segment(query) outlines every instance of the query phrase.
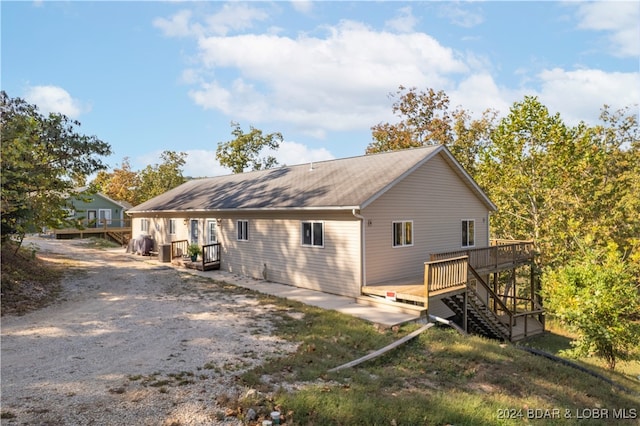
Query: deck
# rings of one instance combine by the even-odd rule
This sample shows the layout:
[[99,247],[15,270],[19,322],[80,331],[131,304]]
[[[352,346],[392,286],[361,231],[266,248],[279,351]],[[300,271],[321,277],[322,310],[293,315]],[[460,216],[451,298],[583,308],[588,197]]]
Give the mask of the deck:
[[[396,300],[401,301],[410,302],[423,305],[425,301],[425,289],[423,276],[417,276],[369,285],[362,288],[362,294],[378,296],[387,298],[394,294]],[[433,299],[438,299],[453,292],[464,291],[466,287],[463,284],[454,288],[449,288],[442,290],[430,292],[429,297]]]
[[92,236],[101,236],[105,238],[109,237],[122,245],[126,245],[131,238],[132,233],[131,220],[123,220],[113,219],[108,221],[102,219],[102,223],[94,222],[90,223],[85,219],[78,221],[77,226],[73,228],[51,229],[50,233],[54,235],[56,239],[71,238],[78,236],[81,238]]
[[[491,287],[485,281],[487,275],[508,270],[514,270],[524,265],[532,265],[534,254],[532,242],[516,241],[496,241],[489,247],[433,254],[425,265],[424,275],[404,278],[362,287],[362,294],[381,297],[402,303],[424,306],[427,310],[435,301],[442,300],[448,306],[457,309],[457,313],[469,322],[472,316],[483,323],[478,325],[504,338],[513,341],[544,332],[543,311],[534,298],[533,283],[531,289],[531,298],[526,300],[514,295],[509,298],[497,294],[495,286]],[[474,298],[475,306],[467,306],[467,297]],[[474,315],[468,309],[482,311]],[[522,310],[522,303],[529,307]],[[478,291],[485,296],[479,298]]]

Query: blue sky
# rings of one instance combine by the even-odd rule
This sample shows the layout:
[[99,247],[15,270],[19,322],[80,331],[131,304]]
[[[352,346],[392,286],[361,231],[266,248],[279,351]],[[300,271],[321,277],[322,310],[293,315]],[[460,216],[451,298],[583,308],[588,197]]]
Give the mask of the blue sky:
[[618,108],[640,104],[640,2],[381,2],[281,2],[117,2],[21,2],[1,1],[1,86],[12,97],[22,97],[45,111],[61,112],[82,122],[81,131],[110,143],[115,154],[107,159],[110,166],[119,166],[126,156],[136,170],[158,162],[163,149],[188,152],[185,175],[210,176],[229,173],[214,160],[217,143],[231,140],[231,121],[239,122],[247,132],[250,125],[267,132],[282,132],[285,141],[276,155],[283,165],[363,154],[371,138],[371,125],[394,120],[388,95],[400,86],[445,90],[453,107],[459,105],[477,115],[489,107],[506,116],[511,105],[528,95],[535,96],[554,113],[558,112],[569,125],[582,121],[595,124],[603,104]]

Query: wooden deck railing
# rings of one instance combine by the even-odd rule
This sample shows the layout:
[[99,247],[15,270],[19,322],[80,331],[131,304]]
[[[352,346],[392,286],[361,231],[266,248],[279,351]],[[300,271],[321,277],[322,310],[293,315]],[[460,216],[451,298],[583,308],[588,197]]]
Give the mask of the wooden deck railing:
[[431,254],[430,259],[432,261],[468,256],[470,265],[478,271],[488,269],[496,270],[512,266],[531,261],[534,257],[534,247],[533,242],[529,241],[492,240],[492,246],[481,248],[473,248],[441,253]]
[[55,234],[67,234],[88,233],[86,234],[95,233],[99,233],[111,231],[125,231],[131,229],[131,219],[122,220],[118,219],[105,220],[107,219],[98,219],[90,221],[87,219],[79,219],[79,220],[67,223],[71,227],[54,229],[49,230]]
[[187,247],[188,249],[189,244],[188,240],[180,240],[176,241],[172,241],[171,244],[171,256],[172,260],[173,258],[187,256],[188,254]]
[[214,244],[202,245],[202,257],[203,267],[206,271],[210,265],[216,264],[220,265],[219,264],[221,260],[221,243],[212,243]]
[[[516,313],[515,304],[512,310],[506,304],[485,281],[472,265],[470,257],[464,256],[452,257],[425,262],[424,279],[424,287],[425,297],[424,306],[428,309],[429,297],[438,294],[461,289],[475,293],[480,301],[481,299],[477,292],[477,288],[483,288],[487,297],[486,304],[501,322],[508,326],[510,340],[514,337],[514,328],[518,319],[524,319],[524,337],[528,336],[528,324],[527,317],[531,317],[543,323],[544,310],[535,304],[533,299],[529,300],[532,309]],[[519,253],[519,248],[515,249],[513,244],[489,247],[489,250],[508,246],[507,251],[511,255],[510,259],[514,259],[514,253]],[[481,263],[485,268],[487,263]],[[493,252],[499,254],[501,251]]]
[[466,286],[468,273],[468,256],[459,256],[461,257],[425,262],[424,277],[425,302],[425,307],[428,307],[429,297],[436,292],[441,292],[455,289],[453,288]]

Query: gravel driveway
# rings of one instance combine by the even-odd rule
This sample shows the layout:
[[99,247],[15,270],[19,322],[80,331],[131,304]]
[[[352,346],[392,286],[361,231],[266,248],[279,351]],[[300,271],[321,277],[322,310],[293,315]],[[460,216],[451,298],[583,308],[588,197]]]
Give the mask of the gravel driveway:
[[245,292],[224,292],[220,284],[149,262],[125,253],[123,249],[109,250],[90,249],[76,241],[36,240],[41,247],[41,256],[69,263],[60,300],[49,307],[21,316],[3,317],[1,332],[1,379],[3,424],[134,425],[163,425],[238,424],[238,419],[224,416],[226,400],[234,399],[248,391],[237,384],[235,377],[267,357],[295,350],[295,345],[271,336],[272,306],[260,304],[254,296]]

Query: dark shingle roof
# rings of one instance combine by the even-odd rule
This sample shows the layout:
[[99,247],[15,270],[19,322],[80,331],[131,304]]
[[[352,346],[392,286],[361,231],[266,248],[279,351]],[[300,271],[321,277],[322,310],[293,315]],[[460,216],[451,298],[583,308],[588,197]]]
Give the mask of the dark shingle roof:
[[[437,146],[318,162],[259,171],[193,180],[186,183],[129,210],[130,213],[161,211],[217,210],[308,209],[323,209],[362,208],[417,167],[439,152],[445,152],[455,162],[445,147]],[[480,190],[480,196],[485,198],[487,203],[493,205]],[[460,167],[461,172],[477,187]]]

